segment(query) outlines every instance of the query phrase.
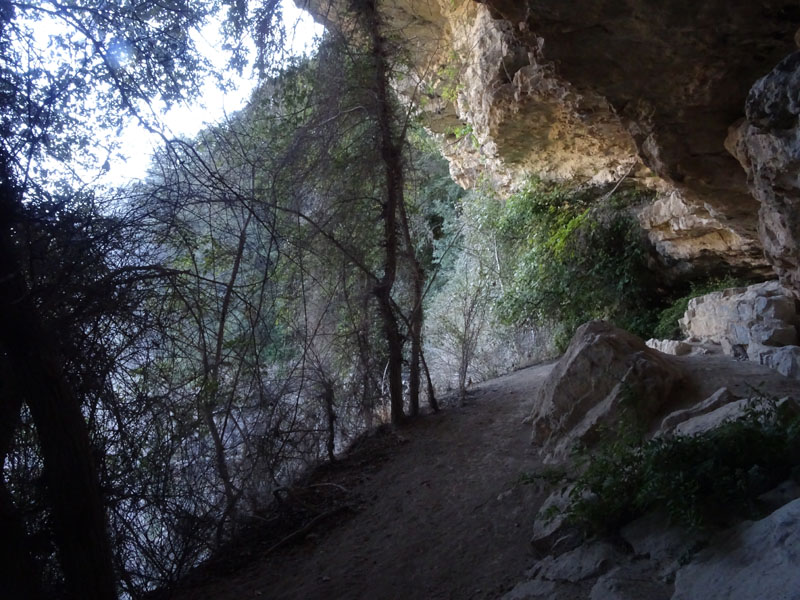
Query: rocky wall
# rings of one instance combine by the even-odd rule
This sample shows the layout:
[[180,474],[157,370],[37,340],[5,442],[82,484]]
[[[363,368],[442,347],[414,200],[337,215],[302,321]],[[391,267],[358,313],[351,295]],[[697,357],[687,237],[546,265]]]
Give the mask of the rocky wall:
[[[640,213],[640,222],[667,263],[679,272],[737,270],[743,274],[765,274],[771,265],[789,287],[800,287],[798,268],[798,210],[796,192],[795,104],[787,101],[777,110],[776,98],[792,98],[796,58],[783,62],[775,75],[766,75],[795,48],[794,35],[800,25],[800,5],[790,0],[709,0],[699,3],[688,0],[526,0],[384,0],[379,3],[390,35],[402,42],[407,58],[396,85],[424,114],[430,129],[439,135],[455,181],[467,188],[487,176],[499,189],[509,191],[529,175],[581,183],[611,184],[625,178],[658,191],[655,202]],[[295,0],[329,23],[343,0]],[[729,128],[736,123],[736,134],[726,143]]]
[[800,299],[800,52],[795,52],[780,62],[769,74],[758,80],[749,93],[746,106],[746,118],[732,128],[727,143],[731,153],[737,157],[747,173],[751,190],[760,203],[759,214],[759,233],[766,256],[783,283]]

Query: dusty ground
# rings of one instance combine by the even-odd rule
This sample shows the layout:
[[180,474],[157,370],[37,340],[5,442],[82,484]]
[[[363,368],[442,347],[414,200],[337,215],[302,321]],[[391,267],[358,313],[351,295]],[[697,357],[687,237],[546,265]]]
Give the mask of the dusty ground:
[[543,498],[537,487],[519,483],[519,476],[538,467],[536,453],[529,441],[530,429],[521,422],[530,411],[533,392],[551,369],[551,365],[539,365],[472,387],[465,407],[451,407],[438,414],[423,417],[393,435],[394,445],[377,464],[363,460],[337,481],[346,486],[352,510],[339,512],[295,542],[263,555],[256,551],[247,565],[231,575],[211,577],[172,596],[176,600],[218,600],[259,598],[308,600],[319,599],[463,599],[496,598],[513,585],[532,562],[529,545],[531,523]]

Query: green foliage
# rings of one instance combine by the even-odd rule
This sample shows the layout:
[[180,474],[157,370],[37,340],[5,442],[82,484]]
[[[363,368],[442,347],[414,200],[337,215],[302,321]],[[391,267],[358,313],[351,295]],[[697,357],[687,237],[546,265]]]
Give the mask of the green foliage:
[[725,289],[744,285],[741,280],[729,276],[722,278],[715,278],[699,282],[692,283],[689,293],[673,301],[671,305],[664,309],[658,314],[657,323],[653,331],[653,337],[660,339],[681,339],[681,333],[678,321],[686,312],[690,300],[696,297]]
[[478,139],[471,124],[467,123],[450,129],[447,131],[448,137],[453,137],[455,142],[459,142],[467,137],[474,149],[479,149],[480,144]]
[[625,428],[589,452],[579,452],[576,457],[580,472],[570,496],[571,502],[566,511],[569,520],[593,532],[609,533],[630,520],[654,510],[664,511],[673,522],[696,531],[702,531],[731,517],[753,517],[758,515],[757,496],[795,473],[800,461],[800,419],[795,415],[785,415],[774,401],[763,399],[753,403],[742,419],[727,422],[712,431],[692,436],[665,436],[645,441]]
[[630,206],[641,199],[635,191],[622,191],[598,198],[594,190],[575,190],[531,179],[525,187],[509,199],[502,214],[493,224],[502,240],[506,254],[513,263],[512,281],[500,301],[500,317],[508,323],[558,322],[562,325],[561,340],[567,340],[580,323],[597,318],[613,320],[620,326],[640,335],[646,335],[652,327],[659,298],[655,277],[648,267],[648,251]]

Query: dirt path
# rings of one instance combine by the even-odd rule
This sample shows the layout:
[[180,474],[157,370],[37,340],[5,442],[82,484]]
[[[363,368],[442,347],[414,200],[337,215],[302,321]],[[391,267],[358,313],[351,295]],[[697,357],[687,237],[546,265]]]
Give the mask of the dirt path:
[[405,440],[375,472],[367,474],[354,492],[363,500],[359,511],[328,530],[267,559],[258,559],[235,575],[183,591],[177,598],[218,600],[259,598],[308,600],[325,599],[415,600],[496,598],[512,586],[531,563],[529,542],[532,520],[542,499],[534,486],[518,484],[519,475],[537,468],[536,452],[529,442],[530,430],[521,422],[530,411],[533,392],[549,371],[552,365],[539,365],[472,387],[465,407],[455,407],[421,419],[399,432]]

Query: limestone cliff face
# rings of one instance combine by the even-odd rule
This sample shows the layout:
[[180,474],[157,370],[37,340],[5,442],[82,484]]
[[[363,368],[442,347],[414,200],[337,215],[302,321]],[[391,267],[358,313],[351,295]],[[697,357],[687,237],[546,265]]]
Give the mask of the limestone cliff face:
[[754,195],[760,201],[759,230],[766,255],[784,284],[800,296],[800,52],[795,52],[782,61],[777,67],[754,85],[747,99],[746,119],[732,129],[728,142],[729,149],[740,161],[747,173],[749,183]]
[[[564,2],[557,0],[522,2],[491,0],[477,10],[466,42],[456,46],[465,65],[458,101],[458,114],[472,124],[485,157],[485,168],[502,180],[511,181],[522,172],[535,172],[547,177],[602,181],[614,180],[628,172],[661,192],[655,204],[642,212],[641,221],[662,254],[687,264],[723,262],[755,269],[764,264],[757,224],[758,203],[748,189],[745,173],[724,146],[729,127],[743,116],[748,89],[794,48],[793,34],[800,23],[800,7],[794,2],[646,2],[641,0]],[[477,168],[463,169],[464,159],[453,153],[454,172],[464,184],[481,171]],[[760,237],[767,235],[763,224]]]
[[[763,113],[776,105],[744,112],[750,88],[795,49],[794,34],[800,24],[800,4],[791,0],[574,0],[384,0],[380,3],[388,25],[405,40],[413,65],[399,87],[423,91],[421,104],[432,130],[442,135],[453,178],[467,188],[484,175],[508,190],[531,172],[546,178],[601,183],[630,177],[660,192],[655,203],[643,211],[639,219],[662,254],[680,265],[733,265],[752,272],[767,269],[764,253],[788,283],[797,288],[797,203],[764,191],[783,176],[765,173],[767,159],[752,157],[778,150],[752,130],[766,131]],[[732,142],[741,166],[724,145],[729,128],[747,116],[748,131]],[[781,229],[777,246],[765,240]],[[769,167],[781,172],[791,164]]]

